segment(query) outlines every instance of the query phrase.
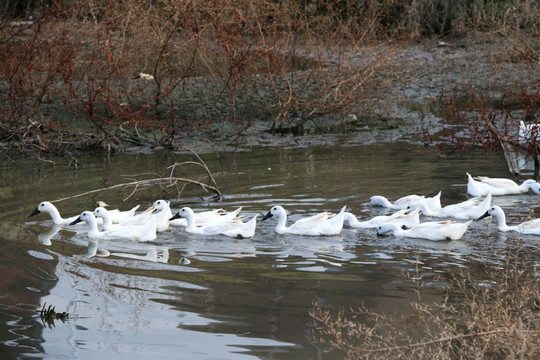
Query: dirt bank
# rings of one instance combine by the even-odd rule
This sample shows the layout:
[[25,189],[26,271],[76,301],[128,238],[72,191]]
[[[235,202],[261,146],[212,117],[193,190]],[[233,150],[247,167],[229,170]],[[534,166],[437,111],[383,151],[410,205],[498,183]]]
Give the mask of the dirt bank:
[[458,39],[438,39],[419,42],[387,45],[385,49],[392,52],[390,64],[393,68],[380,73],[378,80],[385,85],[378,88],[381,92],[367,107],[363,104],[352,106],[350,112],[308,122],[299,133],[283,132],[270,132],[271,122],[254,120],[249,128],[242,130],[243,124],[215,124],[212,133],[180,133],[175,137],[178,143],[202,152],[238,149],[255,146],[302,147],[337,143],[348,144],[405,141],[424,144],[427,133],[436,134],[448,123],[445,117],[445,108],[442,100],[473,95],[492,99],[495,103],[507,92],[538,92],[540,81],[540,64],[538,60],[538,49],[535,54],[528,46],[540,49],[539,39],[529,39],[525,42],[499,35],[477,34],[469,37]]

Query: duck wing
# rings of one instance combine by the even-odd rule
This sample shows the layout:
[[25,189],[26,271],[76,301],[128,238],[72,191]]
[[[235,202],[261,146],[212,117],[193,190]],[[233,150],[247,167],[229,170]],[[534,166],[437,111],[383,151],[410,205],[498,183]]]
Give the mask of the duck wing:
[[336,235],[340,233],[343,227],[345,208],[345,205],[337,215],[333,216],[326,220],[318,222],[317,224],[312,227],[310,232],[306,233],[308,235]]
[[526,221],[517,226],[520,232],[524,233],[525,234],[540,234],[540,219],[535,219],[527,221]]
[[479,206],[476,203],[476,198],[475,198],[459,203],[446,206],[439,211],[439,216],[444,216],[460,218],[465,215],[470,211]]
[[400,206],[398,207],[404,206],[406,207],[412,203],[421,202],[426,200],[425,196],[421,196],[413,194],[414,195],[409,195],[398,199],[392,204],[395,206]]
[[125,211],[121,211],[117,209],[110,210],[108,211],[110,218],[113,223],[120,223],[134,216],[136,211],[140,206],[141,205],[136,205],[136,206],[129,210]]
[[466,223],[459,223],[451,221],[442,221],[440,222],[428,222],[422,223],[408,230],[407,233],[410,237],[415,237],[427,239],[435,241],[444,240],[455,240],[461,238],[467,228],[470,221]]
[[481,176],[477,176],[479,177],[475,177],[476,180],[493,187],[498,188],[504,188],[509,187],[518,186],[517,183],[512,180],[503,178],[492,178]]
[[244,238],[253,236],[255,232],[257,214],[251,220],[245,223],[240,221],[236,221],[232,220],[228,222],[223,222],[215,224],[211,224],[206,226],[201,226],[201,233],[208,235],[216,235],[221,234],[232,237],[240,237]]
[[117,224],[123,226],[136,226],[143,225],[150,221],[152,218],[152,213],[150,212],[144,212],[131,217],[126,219]]
[[325,221],[329,218],[330,212],[324,212],[315,215],[298,220],[289,227],[289,230],[294,231],[305,231],[309,230]]
[[156,237],[156,222],[153,217],[148,223],[143,225],[137,226],[120,226],[112,230],[105,231],[100,233],[100,238],[115,239],[125,239],[137,241],[153,241]]
[[382,215],[376,216],[368,220],[360,222],[355,227],[368,228],[375,228],[384,223],[398,221],[407,217],[410,216],[408,209],[402,209],[390,215]]

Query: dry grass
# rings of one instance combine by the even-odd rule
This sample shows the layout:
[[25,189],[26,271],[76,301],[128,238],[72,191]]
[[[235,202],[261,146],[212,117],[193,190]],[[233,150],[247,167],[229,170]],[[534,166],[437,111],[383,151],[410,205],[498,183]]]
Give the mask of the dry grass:
[[375,313],[365,308],[354,310],[344,310],[315,306],[311,313],[314,320],[312,331],[314,339],[325,345],[345,351],[351,359],[367,358],[374,359],[384,358],[405,359],[477,359],[484,358],[519,359],[540,357],[540,281],[537,270],[530,262],[526,261],[516,252],[507,256],[506,263],[500,266],[481,265],[483,272],[481,279],[473,278],[472,271],[466,270],[450,275],[450,281],[444,300],[441,304],[427,304],[422,302],[420,289],[418,301],[411,304],[410,314],[397,320],[386,314]]
[[[176,146],[174,137],[180,132],[200,129],[211,132],[224,124],[233,124],[240,132],[249,127],[254,119],[268,121],[269,127],[281,130],[301,130],[307,123],[340,122],[356,108],[369,108],[384,86],[380,75],[386,71],[393,51],[391,47],[380,48],[380,44],[399,39],[411,39],[444,34],[457,35],[469,31],[483,29],[508,33],[522,28],[538,33],[540,19],[538,3],[529,0],[476,2],[458,1],[451,7],[443,0],[362,2],[350,1],[318,2],[247,0],[234,1],[126,0],[53,2],[51,7],[37,7],[33,1],[12,0],[5,3],[0,21],[0,141],[14,144],[40,152],[82,146],[109,149],[123,143]],[[33,15],[32,23],[14,22],[11,15]],[[524,51],[525,55],[537,56],[534,49]]]

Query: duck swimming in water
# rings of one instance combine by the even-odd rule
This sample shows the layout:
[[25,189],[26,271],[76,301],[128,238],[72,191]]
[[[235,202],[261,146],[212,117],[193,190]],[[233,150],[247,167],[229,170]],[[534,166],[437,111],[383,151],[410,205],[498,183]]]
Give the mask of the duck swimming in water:
[[532,235],[540,235],[540,219],[536,218],[536,219],[529,220],[516,225],[510,226],[506,225],[506,217],[504,212],[502,208],[498,206],[493,206],[486,212],[482,218],[490,216],[494,216],[497,220],[497,226],[498,230],[502,232],[515,231],[521,234]]
[[185,218],[187,221],[187,225],[185,229],[187,232],[202,235],[225,235],[230,237],[245,238],[253,237],[255,233],[257,215],[247,222],[237,221],[230,219],[229,221],[221,220],[218,222],[208,223],[201,225],[197,225],[195,221],[195,214],[192,209],[188,207],[184,207],[169,220],[174,220],[180,218]]
[[343,227],[345,210],[345,205],[337,215],[333,216],[328,212],[320,213],[316,215],[301,219],[297,221],[288,227],[286,226],[287,216],[285,209],[281,206],[277,206],[273,206],[267,214],[263,217],[262,221],[274,216],[276,216],[278,223],[275,230],[278,234],[293,234],[314,236],[329,235],[336,235],[340,233]]
[[394,236],[399,237],[420,238],[434,241],[449,240],[457,240],[462,238],[472,220],[463,223],[446,220],[448,221],[434,222],[425,222],[408,229],[403,229],[395,224],[391,223],[383,224],[378,227],[377,234],[379,235],[383,235],[387,233],[392,233]]
[[450,217],[452,218],[469,220],[470,219],[475,220],[481,217],[491,206],[492,197],[490,192],[478,205],[479,196],[459,203],[446,206],[437,211],[432,210],[424,203],[418,203],[409,205],[412,208],[420,208],[423,215],[431,217]]
[[359,228],[376,228],[382,224],[391,222],[397,224],[401,227],[410,228],[420,223],[420,216],[419,218],[420,211],[419,207],[414,209],[408,209],[400,210],[391,215],[384,215],[376,216],[369,220],[363,221],[358,221],[354,214],[349,212],[345,212],[344,217],[344,221],[349,224],[350,227]]
[[468,173],[466,173],[468,178],[467,189],[467,194],[474,196],[484,196],[490,193],[494,196],[503,195],[511,195],[527,193],[530,190],[537,194],[540,194],[540,184],[534,180],[530,179],[526,180],[520,185],[512,180],[504,178],[491,178],[482,176],[474,177],[474,178]]
[[416,203],[425,202],[429,208],[435,211],[441,210],[440,196],[441,198],[441,191],[438,194],[432,197],[427,197],[415,194],[406,196],[399,199],[392,203],[388,199],[383,196],[377,195],[370,197],[370,204],[373,206],[379,206],[397,210],[407,209],[409,205]]
[[95,215],[90,211],[84,211],[80,216],[68,225],[74,225],[83,221],[87,223],[89,228],[88,233],[88,237],[96,239],[127,239],[137,241],[153,241],[156,237],[156,219],[152,218],[147,224],[140,226],[127,226],[112,230],[104,231],[99,231]]
[[67,226],[76,219],[78,218],[78,215],[67,218],[63,218],[57,208],[51,203],[47,201],[43,201],[36,207],[28,217],[29,218],[41,213],[46,213],[50,215],[54,224],[58,225]]

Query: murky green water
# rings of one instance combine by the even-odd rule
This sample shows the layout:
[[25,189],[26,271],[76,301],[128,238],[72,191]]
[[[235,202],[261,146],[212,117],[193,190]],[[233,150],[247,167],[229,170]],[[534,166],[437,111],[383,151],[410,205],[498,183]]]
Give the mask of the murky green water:
[[[42,357],[55,358],[147,359],[151,357],[202,359],[281,359],[302,358],[341,359],[344,355],[315,344],[309,336],[309,312],[314,303],[350,306],[365,305],[375,310],[399,314],[416,296],[406,274],[415,272],[418,259],[420,274],[435,288],[440,285],[434,278],[449,268],[467,266],[474,261],[497,261],[497,254],[517,237],[498,234],[489,219],[474,222],[461,241],[435,242],[387,237],[378,238],[373,230],[344,229],[342,235],[317,238],[274,234],[275,220],[259,222],[255,238],[241,240],[218,236],[208,237],[189,235],[177,228],[161,233],[154,243],[135,243],[127,241],[89,241],[85,234],[55,229],[46,215],[25,219],[40,201],[51,200],[138,179],[168,175],[167,165],[194,158],[188,155],[155,154],[151,155],[123,155],[110,158],[81,158],[79,168],[31,161],[3,161],[0,182],[0,265],[2,277],[0,288],[1,353],[8,358]],[[290,220],[325,210],[337,211],[345,204],[362,220],[385,213],[384,209],[369,207],[369,197],[378,194],[393,199],[412,193],[434,195],[441,189],[443,206],[466,199],[466,170],[476,175],[507,176],[504,160],[496,156],[487,158],[482,154],[459,156],[439,156],[431,149],[403,144],[343,147],[318,147],[306,149],[265,149],[204,157],[226,198],[218,203],[197,187],[188,187],[178,200],[170,190],[157,187],[139,189],[126,201],[133,188],[89,195],[56,204],[63,215],[74,215],[94,208],[98,199],[125,210],[139,203],[143,209],[159,198],[170,199],[175,209],[188,205],[197,210],[220,207],[233,208],[242,206],[244,215],[263,214],[274,204],[281,204],[291,212]],[[538,196],[522,195],[495,199],[495,203],[504,206],[510,223],[529,215],[538,205]],[[44,303],[54,305],[57,311],[70,313],[67,322],[55,321],[53,326],[43,323],[37,315]],[[524,236],[517,241],[532,254],[538,254],[538,239]],[[202,175],[201,171],[186,166],[188,175]]]

